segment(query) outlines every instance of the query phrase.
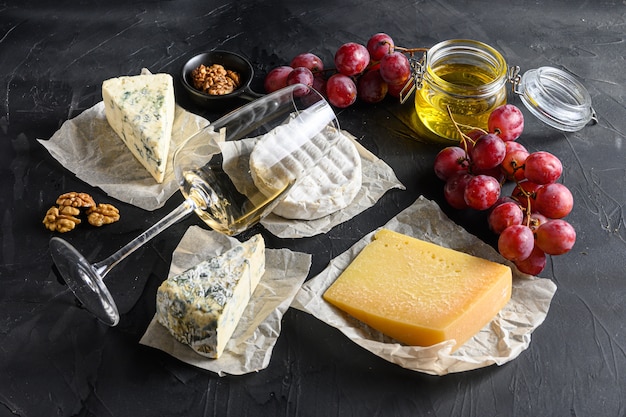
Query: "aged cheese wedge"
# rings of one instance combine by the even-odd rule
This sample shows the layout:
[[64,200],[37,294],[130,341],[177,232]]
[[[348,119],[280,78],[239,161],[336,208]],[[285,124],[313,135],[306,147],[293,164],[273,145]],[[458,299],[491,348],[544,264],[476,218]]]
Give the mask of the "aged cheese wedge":
[[451,339],[455,340],[454,351],[477,333],[504,307],[511,297],[512,275],[511,269],[507,266],[416,239],[390,230],[382,229],[375,234],[374,240],[365,247],[322,296],[325,300],[375,329],[405,344],[419,346],[428,346]]
[[175,111],[175,101],[172,77],[168,74],[143,74],[135,76],[124,76],[105,80],[102,85],[102,92],[106,118],[112,128],[122,140],[133,154],[158,182],[163,183],[170,144]]
[[362,167],[360,155],[354,143],[342,133],[337,142],[318,164],[314,167],[290,189],[288,195],[274,208],[273,213],[285,218],[292,219],[311,220],[320,218],[347,207],[354,199],[361,188],[362,182]]
[[261,235],[256,235],[219,256],[207,260],[180,274],[169,278],[161,284],[157,292],[157,308],[156,315],[158,322],[165,326],[178,341],[188,345],[199,354],[212,358],[218,358],[223,352],[265,270],[265,250],[264,241]]

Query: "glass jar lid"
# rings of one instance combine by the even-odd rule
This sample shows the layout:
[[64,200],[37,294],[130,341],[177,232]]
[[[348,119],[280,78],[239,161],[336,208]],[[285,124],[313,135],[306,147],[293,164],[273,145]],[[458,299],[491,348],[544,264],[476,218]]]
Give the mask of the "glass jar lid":
[[571,132],[578,131],[596,118],[593,110],[589,93],[579,81],[567,72],[553,67],[539,67],[541,68],[526,71],[516,85],[515,91],[525,106],[533,115],[546,124],[559,130]]

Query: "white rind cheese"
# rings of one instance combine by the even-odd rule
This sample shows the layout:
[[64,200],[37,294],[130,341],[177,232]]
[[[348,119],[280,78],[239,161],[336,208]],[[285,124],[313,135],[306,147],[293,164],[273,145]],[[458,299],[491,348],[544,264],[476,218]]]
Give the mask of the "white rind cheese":
[[106,118],[112,128],[135,156],[158,182],[162,183],[164,179],[171,137],[175,111],[175,98],[172,77],[168,74],[144,74],[135,76],[124,76],[105,80],[102,85],[102,92]]
[[169,278],[158,288],[156,319],[180,342],[188,345],[199,354],[211,358],[219,358],[233,333],[251,297],[265,270],[265,250],[264,241],[261,235],[255,235],[250,239],[220,255],[205,261],[179,275]]
[[275,128],[259,138],[250,155],[249,166],[251,176],[256,187],[266,196],[273,197],[282,192],[294,183],[313,167],[333,145],[338,135],[335,129],[328,127],[316,135],[310,138],[294,132],[294,127],[290,125],[295,121]]
[[272,198],[289,188],[287,196],[278,204],[273,213],[288,219],[311,220],[320,218],[344,208],[350,204],[361,189],[362,181],[362,165],[360,156],[354,143],[342,133],[330,127],[302,143],[298,141],[299,136],[292,131],[288,123],[279,127],[259,138],[251,153],[249,162],[250,174],[255,185],[265,196]]
[[345,135],[341,134],[338,141],[317,165],[311,169],[309,173],[298,181],[289,191],[288,195],[274,208],[273,213],[288,219],[313,220],[320,218],[347,207],[353,200],[361,189],[362,183],[362,165],[360,156],[354,143]]

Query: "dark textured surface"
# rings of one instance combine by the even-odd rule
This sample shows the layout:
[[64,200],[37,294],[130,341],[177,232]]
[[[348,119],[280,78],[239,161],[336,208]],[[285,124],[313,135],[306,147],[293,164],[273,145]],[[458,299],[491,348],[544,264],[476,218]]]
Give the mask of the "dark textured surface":
[[[625,64],[626,7],[622,1],[424,1],[278,1],[99,1],[26,1],[0,5],[0,244],[0,416],[626,416],[626,289],[624,205],[626,201],[626,81]],[[336,48],[346,41],[366,42],[371,33],[386,31],[402,46],[430,46],[445,39],[468,38],[485,41],[503,52],[509,64],[521,65],[522,70],[547,65],[564,68],[579,77],[591,93],[600,124],[575,133],[559,133],[528,117],[522,142],[531,150],[543,149],[559,155],[566,167],[562,181],[574,192],[576,206],[569,218],[579,235],[572,253],[551,259],[542,275],[559,286],[546,321],[534,334],[530,347],[510,364],[442,377],[425,376],[390,364],[353,344],[337,331],[302,312],[290,310],[283,321],[283,330],[268,368],[256,374],[220,378],[137,343],[154,313],[155,290],[167,274],[173,248],[194,218],[174,226],[136,253],[108,278],[124,312],[120,326],[108,329],[79,309],[52,273],[48,247],[49,234],[40,223],[46,210],[62,191],[88,190],[99,202],[111,201],[102,192],[80,182],[54,160],[35,139],[48,139],[63,123],[101,100],[100,86],[104,78],[137,73],[143,68],[176,75],[185,60],[196,53],[216,48],[238,52],[251,60],[257,74],[251,86],[261,92],[263,75],[273,66],[286,63],[299,52],[313,51],[329,63]],[[373,208],[326,234],[309,239],[281,240],[267,236],[269,245],[313,253],[311,277],[363,235],[387,221],[422,194],[442,204],[441,185],[432,174],[432,160],[439,148],[416,141],[407,118],[411,108],[389,101],[373,106],[358,105],[338,113],[341,125],[360,139],[363,145],[392,166],[408,190],[390,192]],[[70,238],[93,259],[102,259],[179,204],[178,194],[162,209],[151,213],[122,203],[123,221],[102,230],[85,229]],[[455,221],[493,245],[483,216],[447,211]],[[204,114],[177,91],[180,104],[213,120],[218,114]]]

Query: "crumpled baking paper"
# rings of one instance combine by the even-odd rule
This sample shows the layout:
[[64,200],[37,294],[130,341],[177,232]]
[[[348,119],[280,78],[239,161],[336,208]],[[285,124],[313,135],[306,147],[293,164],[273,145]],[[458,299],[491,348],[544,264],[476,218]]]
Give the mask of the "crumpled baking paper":
[[[273,348],[281,332],[281,320],[296,294],[308,275],[311,264],[311,255],[284,249],[266,249],[266,270],[222,355],[216,359],[208,358],[198,354],[188,346],[179,342],[154,317],[139,343],[159,349],[188,364],[214,372],[221,376],[228,374],[237,375],[258,371],[267,367],[270,361]],[[206,259],[223,253],[238,243],[236,239],[192,225],[187,231],[174,252],[169,273],[170,277],[183,272]]]
[[162,184],[157,183],[152,176],[127,148],[121,139],[110,126],[105,116],[104,103],[101,101],[72,119],[65,121],[57,132],[48,140],[38,140],[52,156],[79,178],[92,186],[100,188],[110,196],[119,200],[150,211],[160,208],[179,188],[173,170],[173,153],[177,146],[209,124],[207,120],[176,106],[175,116],[165,178]]
[[[511,300],[492,321],[475,336],[453,353],[451,351],[454,341],[448,341],[428,347],[407,346],[399,343],[346,314],[323,300],[322,295],[354,258],[372,239],[374,231],[363,238],[347,251],[334,259],[325,270],[304,284],[294,300],[292,306],[309,313],[326,323],[338,329],[354,342],[378,356],[405,368],[433,375],[442,375],[485,367],[494,364],[501,365],[514,359],[529,346],[532,332],[542,323],[547,315],[556,286],[551,280],[521,274],[513,267],[513,284]],[[494,249],[447,218],[436,203],[420,197],[416,202],[388,222],[384,227],[427,241],[497,262],[512,265],[501,257]]]
[[[48,140],[38,140],[52,156],[79,178],[92,186],[100,188],[110,196],[122,201],[150,211],[160,208],[179,188],[174,174],[172,161],[174,150],[185,140],[209,125],[209,121],[177,106],[165,178],[163,184],[158,184],[151,175],[132,154],[110,126],[105,116],[103,102],[99,102],[76,117],[65,122],[57,132]],[[363,181],[361,189],[349,206],[344,209],[319,219],[309,221],[288,219],[272,214],[261,220],[261,224],[270,232],[279,238],[291,238],[308,237],[328,231],[338,224],[348,220],[375,204],[385,192],[393,188],[405,189],[404,185],[399,181],[390,167],[358,143],[355,137],[348,132],[342,132],[351,139],[357,148],[362,159]]]

